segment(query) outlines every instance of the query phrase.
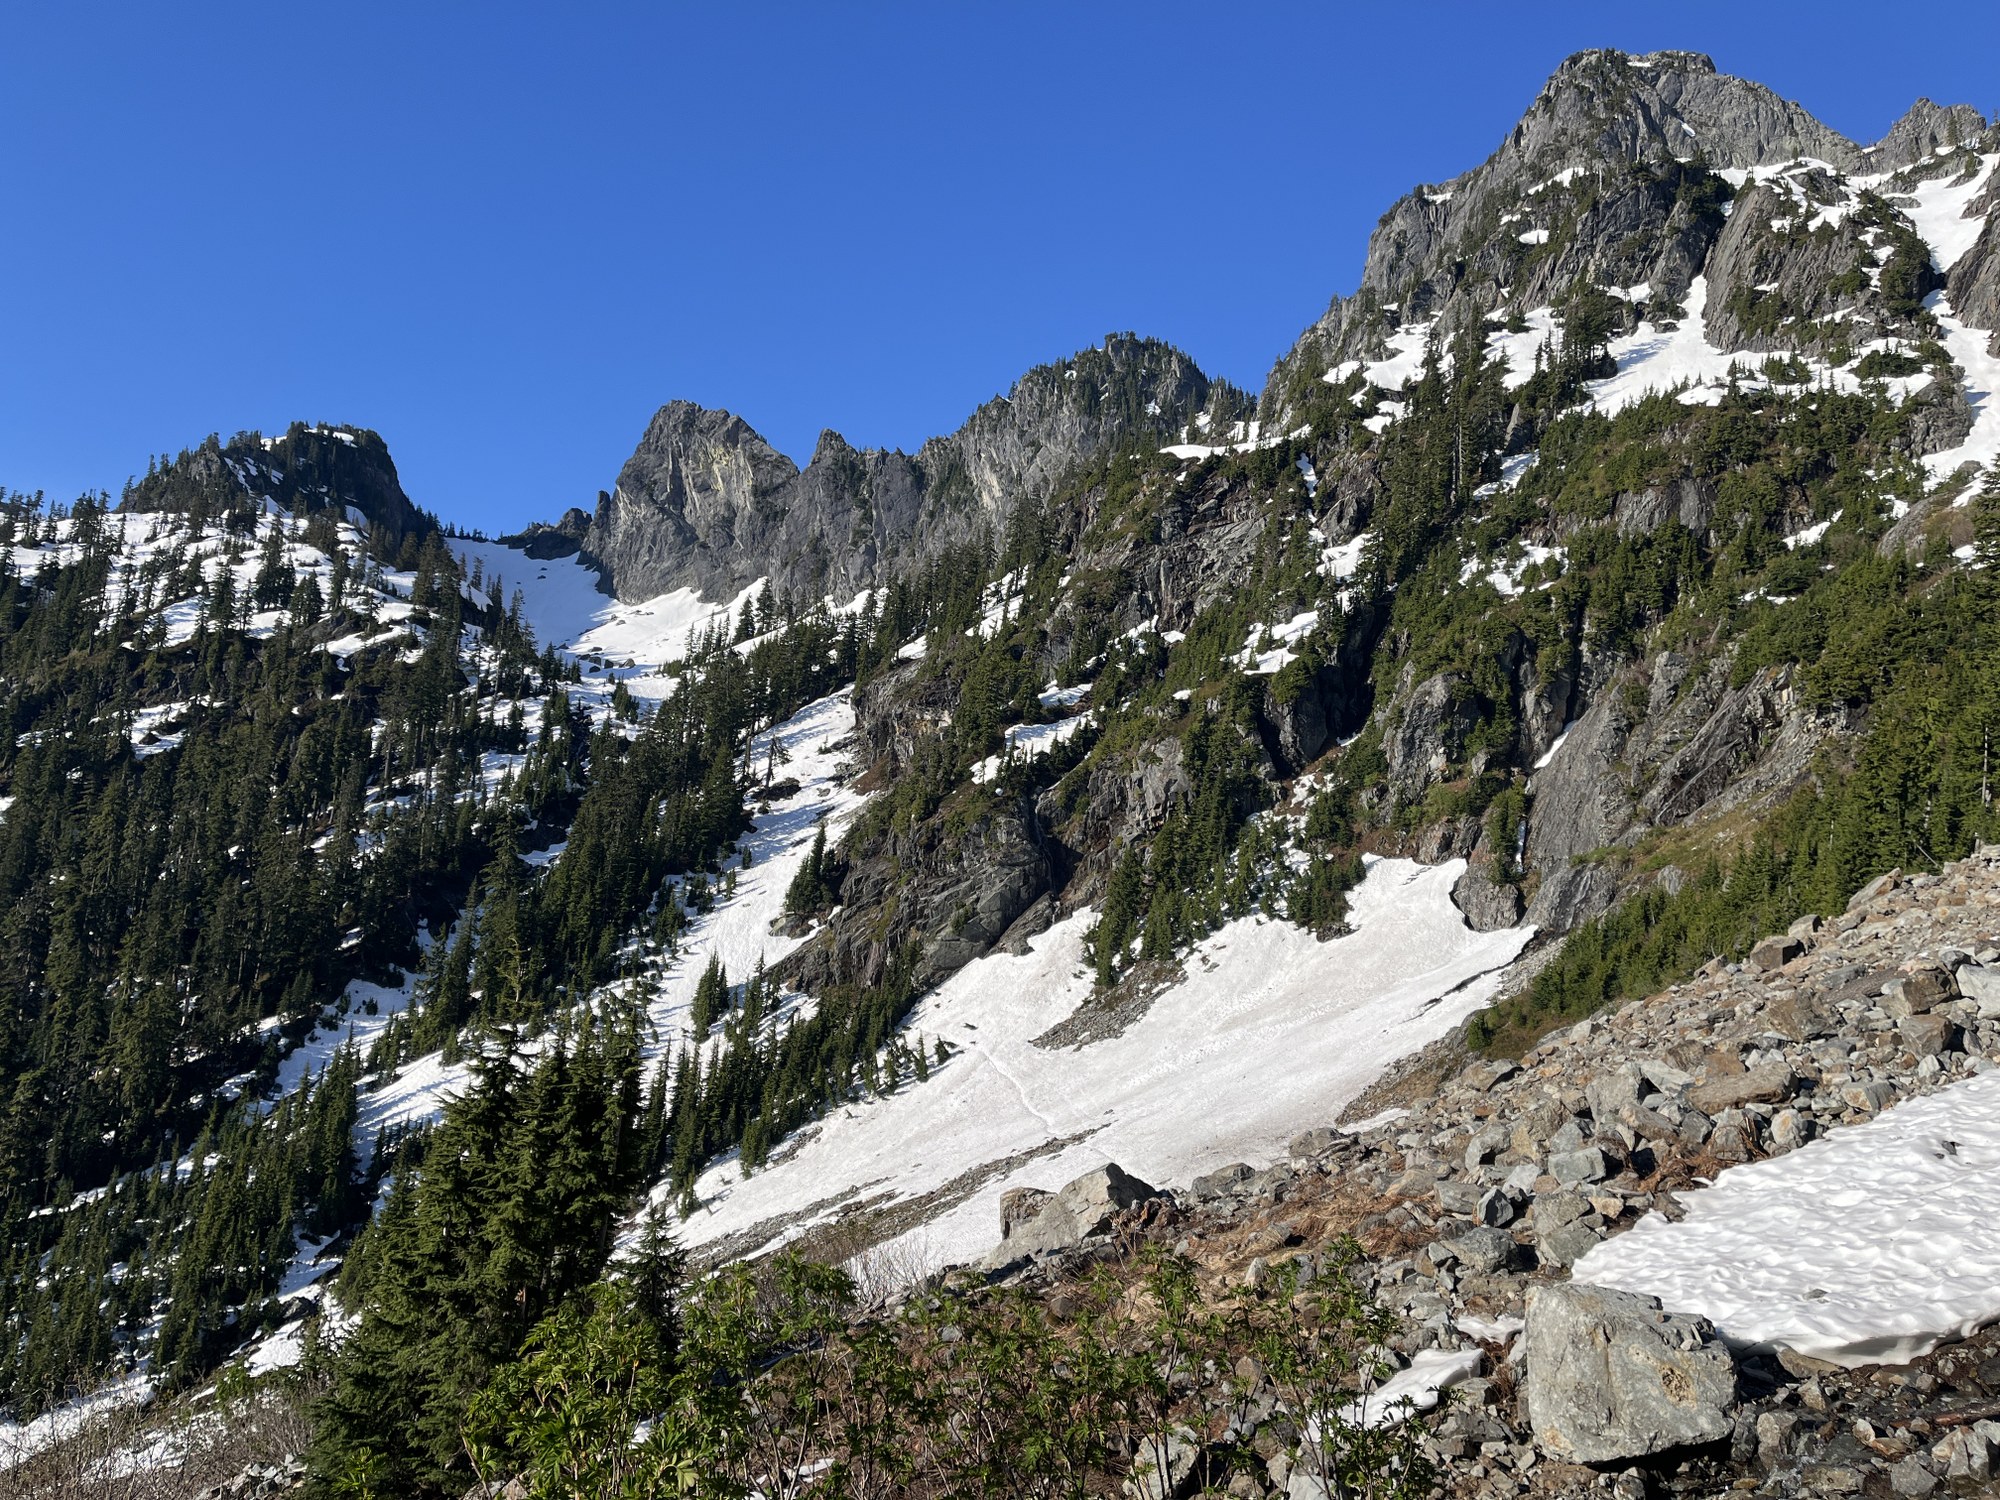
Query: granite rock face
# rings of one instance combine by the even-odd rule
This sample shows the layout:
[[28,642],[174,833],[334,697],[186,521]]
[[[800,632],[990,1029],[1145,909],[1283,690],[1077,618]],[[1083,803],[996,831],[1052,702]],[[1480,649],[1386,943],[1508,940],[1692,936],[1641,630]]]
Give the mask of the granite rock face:
[[1047,497],[1082,461],[1135,435],[1164,443],[1197,426],[1221,430],[1242,414],[1247,398],[1204,375],[1189,357],[1157,341],[1119,335],[1075,358],[1028,372],[1010,392],[980,407],[956,433],[929,441],[915,454],[854,448],[836,433],[824,432],[803,471],[735,415],[676,400],[659,410],[590,522],[582,544],[622,599],[639,599],[684,586],[723,600],[765,577],[780,591],[843,598],[885,581],[893,564],[920,560],[985,528],[997,534],[1016,505]]
[[[1862,147],[1758,83],[1721,74],[1707,55],[1672,50],[1639,56],[1600,48],[1564,61],[1496,151],[1483,164],[1444,183],[1421,186],[1394,204],[1374,231],[1360,285],[1352,296],[1336,298],[1274,371],[1259,408],[1267,424],[1286,424],[1308,398],[1319,372],[1382,353],[1385,335],[1436,319],[1445,330],[1488,316],[1555,303],[1580,279],[1636,292],[1627,301],[1668,319],[1684,304],[1698,276],[1762,265],[1756,279],[1725,274],[1719,295],[1711,285],[1705,317],[1724,348],[1799,349],[1824,333],[1819,315],[1880,303],[1868,221],[1814,211],[1855,195],[1832,188],[1836,178],[1925,171],[1962,158],[1962,148],[1991,149],[1988,122],[1971,106],[1919,101],[1879,143]],[[1746,317],[1745,294],[1761,287],[1769,300],[1763,318]],[[1789,242],[1774,250],[1763,244],[1773,218],[1789,226]],[[1880,220],[1898,218],[1893,180],[1881,187]],[[1971,312],[1969,294],[1954,301],[1978,327],[2000,322]],[[1745,182],[1789,163],[1784,183]],[[1795,323],[1778,327],[1779,289]],[[1980,290],[1990,297],[1991,276],[1980,274]]]

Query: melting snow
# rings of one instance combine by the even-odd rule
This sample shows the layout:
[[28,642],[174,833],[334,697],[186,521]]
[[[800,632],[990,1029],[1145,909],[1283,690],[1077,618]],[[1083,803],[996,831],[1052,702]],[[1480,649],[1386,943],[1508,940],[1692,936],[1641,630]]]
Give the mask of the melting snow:
[[1952,449],[1923,457],[1926,473],[1935,481],[1947,478],[1966,462],[1992,464],[2000,460],[2000,404],[1996,404],[1995,392],[2000,390],[2000,359],[1989,352],[1990,333],[1968,327],[1953,314],[1945,294],[1939,291],[1926,299],[1926,304],[1938,318],[1944,343],[1954,362],[1964,371],[1964,393],[1974,412],[1974,425],[1964,442]]
[[1778,1345],[1843,1366],[1905,1362],[2000,1318],[2000,1236],[1994,1233],[1993,1206],[2000,1198],[2000,1071],[1993,1071],[1895,1107],[1864,1124],[1840,1130],[1779,1158],[1726,1169],[1712,1187],[1681,1195],[1687,1217],[1677,1225],[1655,1215],[1588,1252],[1572,1269],[1576,1280],[1656,1296],[1670,1309],[1704,1314],[1734,1341]]
[[149,1403],[155,1391],[151,1379],[136,1373],[111,1382],[90,1395],[60,1404],[24,1424],[0,1418],[0,1473],[13,1468],[47,1448],[76,1436],[90,1423],[117,1409]]
[[1832,524],[1840,518],[1840,512],[1836,511],[1832,517],[1815,523],[1782,538],[1784,544],[1788,549],[1795,550],[1800,547],[1816,545],[1825,535]]
[[1486,343],[1489,355],[1505,358],[1507,367],[1503,379],[1503,386],[1510,391],[1522,388],[1534,375],[1537,352],[1546,348],[1552,356],[1558,342],[1554,310],[1544,306],[1521,315],[1526,328],[1519,332],[1502,330],[1489,333]]
[[506,608],[516,588],[522,592],[523,617],[540,645],[553,646],[569,659],[590,658],[619,664],[571,689],[574,697],[607,701],[619,683],[640,700],[656,700],[671,694],[676,679],[665,669],[688,656],[699,635],[719,625],[730,633],[745,604],[761,592],[765,580],[758,580],[726,603],[710,603],[686,587],[635,603],[625,603],[602,591],[598,574],[576,558],[535,559],[506,544],[455,539],[449,544],[468,569],[478,561],[488,590]]
[[1483,1353],[1477,1349],[1466,1350],[1429,1349],[1415,1353],[1406,1369],[1399,1371],[1366,1396],[1341,1408],[1341,1420],[1366,1429],[1378,1429],[1395,1423],[1410,1415],[1431,1410],[1437,1406],[1441,1392],[1477,1375],[1483,1364]]
[[[1299,613],[1283,624],[1253,627],[1245,646],[1235,660],[1247,675],[1269,675],[1277,672],[1297,658],[1297,652],[1293,648],[1319,624],[1319,611],[1315,609]],[[1258,649],[1267,635],[1276,644],[1266,649]]]
[[1541,757],[1535,761],[1532,769],[1539,770],[1549,765],[1561,749],[1574,728],[1574,720],[1565,724],[1560,732]]
[[1975,245],[1986,223],[1983,217],[1965,217],[1966,211],[1985,186],[2000,155],[1980,156],[1978,168],[1959,181],[1941,177],[1920,184],[1909,197],[1894,200],[1932,250],[1933,262],[1940,271],[1948,271]]
[[[1483,568],[1479,559],[1468,560],[1463,566],[1459,578],[1461,584],[1471,583],[1478,576],[1500,593],[1511,597],[1523,592],[1522,577],[1529,568],[1551,561],[1562,562],[1566,556],[1564,548],[1522,543],[1518,556],[1490,567]],[[1547,582],[1540,587],[1551,586]]]
[[1358,570],[1363,552],[1373,533],[1361,532],[1347,542],[1327,547],[1323,551],[1318,571],[1323,575],[1339,581],[1352,577]]
[[[754,1229],[769,1242],[795,1235],[854,1200],[907,1201],[959,1183],[906,1245],[942,1262],[971,1261],[996,1243],[998,1197],[1012,1185],[1058,1186],[1107,1159],[1156,1184],[1178,1183],[1230,1160],[1274,1159],[1302,1125],[1330,1120],[1391,1061],[1441,1035],[1487,1001],[1532,929],[1474,933],[1449,899],[1464,862],[1429,867],[1387,858],[1375,861],[1351,900],[1354,933],[1323,944],[1292,924],[1245,917],[1200,943],[1186,960],[1187,977],[1162,993],[1121,1035],[1074,1049],[1043,1049],[1032,1041],[1090,1000],[1094,982],[1081,943],[1094,914],[1078,912],[1033,941],[1026,955],[992,954],[960,971],[916,1007],[906,1033],[926,1045],[943,1036],[957,1052],[928,1079],[891,1096],[839,1109],[747,1180],[731,1161],[709,1169],[697,1186],[703,1206],[680,1230],[694,1247]],[[1010,1167],[1007,1159],[1032,1151],[1040,1156]]]

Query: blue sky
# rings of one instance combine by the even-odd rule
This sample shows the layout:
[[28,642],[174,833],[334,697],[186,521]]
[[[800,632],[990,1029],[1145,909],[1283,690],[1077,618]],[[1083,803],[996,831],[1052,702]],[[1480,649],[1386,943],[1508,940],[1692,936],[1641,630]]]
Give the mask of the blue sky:
[[1357,279],[1369,228],[1399,193],[1482,160],[1566,54],[1591,45],[1703,49],[1860,139],[1878,137],[1919,93],[2000,111],[2000,7],[1986,1],[1907,8],[1833,3],[1258,5],[1245,4],[455,5],[15,5],[0,22],[0,485],[67,496],[122,480],[211,431],[278,430],[294,417],[368,424],[387,438],[412,497],[449,519],[499,532],[595,499],[660,403],[678,396],[734,410],[800,460],[825,426],[862,445],[916,447],[1037,364],[1127,327],[1179,343],[1207,369],[1254,388],[1301,328]]

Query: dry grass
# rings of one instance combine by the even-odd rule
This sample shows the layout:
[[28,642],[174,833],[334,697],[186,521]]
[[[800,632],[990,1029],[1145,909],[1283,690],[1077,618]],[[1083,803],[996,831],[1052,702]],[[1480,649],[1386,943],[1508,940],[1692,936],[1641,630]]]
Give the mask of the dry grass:
[[0,1494],[11,1500],[186,1500],[211,1487],[225,1483],[255,1463],[277,1465],[302,1452],[310,1435],[306,1408],[314,1389],[308,1379],[288,1374],[268,1379],[253,1391],[232,1400],[189,1399],[141,1407],[120,1407],[84,1424],[81,1431],[0,1475]]

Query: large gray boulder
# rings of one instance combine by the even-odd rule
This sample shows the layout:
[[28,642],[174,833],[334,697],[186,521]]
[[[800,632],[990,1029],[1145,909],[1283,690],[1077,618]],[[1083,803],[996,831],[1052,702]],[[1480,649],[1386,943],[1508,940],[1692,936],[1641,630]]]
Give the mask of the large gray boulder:
[[1072,1247],[1091,1235],[1106,1231],[1117,1214],[1160,1195],[1157,1190],[1109,1161],[1086,1172],[1043,1201],[1031,1218],[1017,1217],[1021,1200],[1010,1194],[1002,1203],[1002,1242],[987,1258],[988,1269],[997,1269],[1036,1255]]
[[1980,1019],[2000,1018],[2000,966],[1992,967],[1969,964],[1957,970],[1956,981],[1961,996],[1976,1003]]
[[1664,1313],[1657,1299],[1575,1283],[1554,1283],[1528,1291],[1524,1340],[1528,1413],[1537,1445],[1550,1457],[1581,1463],[1611,1463],[1730,1436],[1736,1381],[1733,1362],[1704,1319]]

